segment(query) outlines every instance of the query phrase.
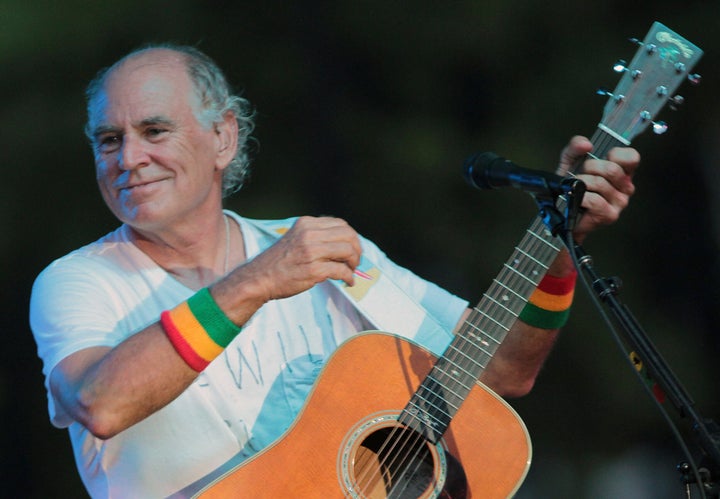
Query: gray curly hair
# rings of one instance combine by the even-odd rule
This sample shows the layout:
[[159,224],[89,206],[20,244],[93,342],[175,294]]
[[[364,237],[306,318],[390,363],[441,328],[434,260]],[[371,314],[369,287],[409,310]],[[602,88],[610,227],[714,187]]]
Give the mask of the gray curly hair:
[[[238,146],[235,156],[223,173],[223,197],[226,197],[240,189],[248,176],[251,162],[250,153],[250,146],[254,139],[251,136],[254,126],[255,111],[248,100],[233,93],[222,70],[209,56],[193,46],[166,43],[148,45],[131,52],[112,65],[99,71],[87,87],[85,93],[89,118],[92,104],[102,88],[110,72],[128,59],[143,52],[156,49],[166,49],[180,53],[185,57],[189,76],[201,102],[201,110],[196,116],[201,125],[208,128],[217,123],[221,123],[228,112],[232,112],[237,120],[238,128]],[[88,121],[85,127],[85,134],[92,143],[93,138]]]

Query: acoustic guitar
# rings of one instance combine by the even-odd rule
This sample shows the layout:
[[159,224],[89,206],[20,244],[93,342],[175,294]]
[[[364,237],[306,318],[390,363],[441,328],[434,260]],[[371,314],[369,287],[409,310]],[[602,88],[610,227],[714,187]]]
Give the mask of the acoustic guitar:
[[[184,491],[205,498],[409,498],[500,498],[514,495],[524,479],[531,463],[531,442],[524,423],[510,406],[478,380],[563,244],[550,232],[538,216],[440,359],[408,340],[382,331],[361,333],[341,345],[327,362],[298,417],[288,431],[268,448],[238,465],[227,465]],[[685,78],[697,79],[689,73],[703,51],[661,24],[655,22],[643,41],[633,40],[639,47],[630,64],[619,64],[615,69],[623,74],[614,92],[600,91],[608,97],[601,121],[592,139],[595,157],[604,157],[612,147],[629,145],[632,139],[650,126],[660,134],[666,126],[653,118],[668,101],[679,105],[680,97],[670,97]]]

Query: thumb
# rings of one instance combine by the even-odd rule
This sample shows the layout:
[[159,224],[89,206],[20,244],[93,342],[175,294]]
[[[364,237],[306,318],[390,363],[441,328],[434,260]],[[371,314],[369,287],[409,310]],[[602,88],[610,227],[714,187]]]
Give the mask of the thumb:
[[585,155],[591,151],[593,147],[591,142],[586,137],[577,135],[573,137],[561,152],[559,165],[555,173],[564,177],[569,171],[573,171],[580,161],[584,159]]

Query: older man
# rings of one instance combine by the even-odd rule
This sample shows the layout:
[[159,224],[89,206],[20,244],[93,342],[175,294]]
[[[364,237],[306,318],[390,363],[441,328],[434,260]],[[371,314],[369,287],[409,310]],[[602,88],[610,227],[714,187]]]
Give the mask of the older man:
[[[247,167],[247,142],[253,126],[251,109],[246,100],[232,95],[220,70],[202,53],[190,47],[156,46],[133,52],[100,73],[88,88],[88,133],[94,153],[98,185],[105,201],[121,224],[117,230],[51,264],[36,280],[31,301],[31,323],[43,362],[52,424],[69,429],[80,477],[93,497],[160,497],[175,493],[233,458],[251,456],[278,438],[292,423],[325,361],[341,342],[374,325],[340,290],[336,283],[355,284],[361,259],[368,259],[447,331],[453,331],[467,313],[467,302],[393,264],[375,245],[358,235],[345,221],[327,217],[302,217],[282,223],[254,221],[222,209],[222,198],[240,185]],[[557,327],[517,321],[481,379],[502,396],[519,396],[529,391],[557,335]],[[615,149],[607,161],[587,160],[582,177],[589,190],[583,202],[587,211],[575,228],[576,239],[617,218],[633,191],[632,174],[640,159],[633,149]],[[562,251],[547,273],[560,282],[571,283],[575,273],[568,255]],[[564,168],[591,150],[590,142],[575,136],[560,160]],[[420,328],[413,340],[434,343]],[[441,336],[432,350],[440,350],[449,340]]]

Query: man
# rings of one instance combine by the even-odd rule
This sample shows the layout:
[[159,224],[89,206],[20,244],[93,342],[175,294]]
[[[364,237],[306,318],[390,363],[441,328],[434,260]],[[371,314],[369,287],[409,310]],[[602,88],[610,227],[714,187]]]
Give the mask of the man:
[[[373,244],[357,235],[345,221],[328,217],[304,217],[284,223],[251,221],[222,209],[222,198],[241,182],[247,165],[246,147],[253,121],[247,102],[231,95],[220,70],[203,54],[189,47],[156,46],[133,52],[102,73],[89,85],[87,131],[94,152],[98,184],[106,204],[123,224],[115,232],[54,262],[36,279],[31,302],[31,323],[44,365],[52,424],[69,429],[80,476],[92,497],[160,497],[175,493],[238,455],[249,457],[279,437],[291,424],[326,359],[342,341],[375,325],[338,290],[368,277],[357,269],[365,257],[416,301],[425,312],[449,332],[462,322],[468,303],[394,265]],[[481,379],[503,397],[528,393],[557,336],[557,331],[517,321]],[[593,228],[616,220],[634,190],[631,178],[640,158],[633,149],[614,149],[610,161],[588,160],[580,177],[590,190],[584,199],[585,213],[576,226],[575,238],[581,241]],[[547,274],[565,285],[575,281],[570,256],[561,251]],[[586,138],[574,137],[561,156],[561,170],[592,150]],[[433,343],[419,327],[415,340]],[[434,352],[448,343],[443,336]]]

